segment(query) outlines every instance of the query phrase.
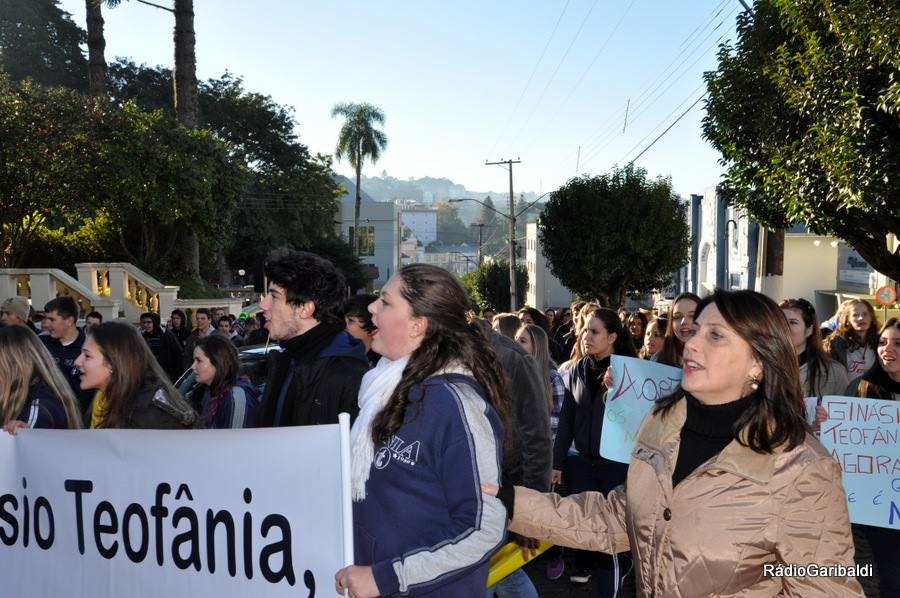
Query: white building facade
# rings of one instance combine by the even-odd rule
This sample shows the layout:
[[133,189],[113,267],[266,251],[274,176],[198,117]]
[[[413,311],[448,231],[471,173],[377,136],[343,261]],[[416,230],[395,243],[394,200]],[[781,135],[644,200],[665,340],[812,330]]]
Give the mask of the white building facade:
[[550,272],[546,259],[541,248],[537,232],[537,222],[526,223],[526,241],[525,262],[528,275],[528,285],[525,297],[525,304],[543,310],[550,308],[555,308],[569,305],[575,297],[573,293],[564,287],[560,281]]

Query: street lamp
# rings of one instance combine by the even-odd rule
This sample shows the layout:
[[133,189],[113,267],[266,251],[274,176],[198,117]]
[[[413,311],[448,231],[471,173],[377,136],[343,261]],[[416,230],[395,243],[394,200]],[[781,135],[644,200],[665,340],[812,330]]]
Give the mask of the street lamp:
[[472,201],[477,203],[499,215],[507,219],[509,223],[509,266],[510,288],[510,309],[514,311],[517,307],[516,272],[516,260],[515,241],[516,219],[523,214],[536,203],[551,192],[546,192],[530,203],[517,213],[514,210],[512,195],[510,198],[510,209],[509,214],[504,213],[478,199],[472,198],[457,198],[449,199],[448,202],[453,203],[458,203],[466,201]]
[[238,269],[238,271],[237,272],[240,278],[240,283],[242,290],[244,287],[244,277],[246,273],[247,272],[243,269]]

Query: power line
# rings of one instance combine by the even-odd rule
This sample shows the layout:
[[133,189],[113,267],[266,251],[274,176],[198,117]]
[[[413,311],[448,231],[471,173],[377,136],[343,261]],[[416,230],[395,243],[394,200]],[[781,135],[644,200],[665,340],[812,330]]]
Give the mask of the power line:
[[589,18],[597,4],[598,0],[594,0],[567,48],[550,77],[534,106],[532,110],[526,118],[519,130],[513,139],[512,145],[515,145],[525,128],[527,127],[549,88],[553,82],[558,72],[581,33]]
[[513,115],[519,107],[536,73],[538,68],[542,61],[564,15],[568,7],[571,0],[567,0],[557,19],[555,26],[550,34],[538,59],[534,66],[530,75],[513,109],[507,113],[507,118],[488,154],[493,154],[497,145],[502,138],[511,122]]
[[[722,16],[729,0],[722,0],[710,13],[703,23],[699,25],[682,41],[676,54],[662,70],[645,85],[640,93],[632,96],[630,104],[629,123],[633,125],[667,91],[685,76],[693,66],[724,38],[724,34],[711,45],[703,45],[723,24],[737,8]],[[624,113],[624,109],[616,112],[609,121],[587,140],[579,145],[581,149],[581,164],[587,163],[603,149],[613,142],[621,128]],[[702,46],[705,50],[686,68],[685,64]],[[559,165],[563,167],[571,158],[569,152]],[[675,78],[663,89],[659,89],[673,77]]]
[[638,159],[656,143],[660,139],[698,103],[706,96],[707,92],[704,92],[701,96],[696,99],[687,109],[656,138],[643,150],[634,158],[628,163],[633,163]]
[[[724,38],[724,34],[707,46],[681,74],[673,80],[663,89],[659,89],[659,86],[666,82],[671,75],[659,82],[651,93],[658,91],[653,97],[645,95],[642,107],[630,117],[632,124],[644,114],[677,83],[685,76],[690,69],[706,56],[709,49],[717,47]],[[607,134],[600,139],[596,140],[593,146],[587,153],[588,154],[583,160],[587,162],[594,158],[604,149],[614,142],[618,128],[617,123],[613,122],[610,127]],[[679,68],[689,58],[696,53],[696,48],[680,63]],[[707,36],[704,41],[717,29],[722,25],[722,21]]]

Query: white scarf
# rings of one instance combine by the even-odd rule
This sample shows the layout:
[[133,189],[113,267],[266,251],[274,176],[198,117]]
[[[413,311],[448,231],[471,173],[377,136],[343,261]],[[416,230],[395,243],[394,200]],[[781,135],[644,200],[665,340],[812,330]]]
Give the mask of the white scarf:
[[382,356],[375,368],[364,374],[359,395],[359,414],[352,427],[350,436],[351,452],[351,499],[359,503],[366,497],[365,485],[368,479],[374,456],[374,445],[372,439],[372,424],[376,415],[384,408],[400,380],[410,356],[408,355],[394,361]]

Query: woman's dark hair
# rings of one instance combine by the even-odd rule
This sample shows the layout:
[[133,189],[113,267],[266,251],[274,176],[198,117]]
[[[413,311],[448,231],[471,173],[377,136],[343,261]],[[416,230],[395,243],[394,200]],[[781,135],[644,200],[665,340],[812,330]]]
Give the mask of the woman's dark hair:
[[802,298],[796,299],[785,299],[778,305],[782,309],[791,309],[800,311],[805,329],[812,327],[812,333],[806,338],[805,357],[807,368],[807,387],[803,389],[805,396],[816,396],[816,390],[820,385],[820,377],[827,382],[828,376],[828,364],[830,360],[823,349],[819,321],[815,309],[809,301]]
[[[180,309],[174,309],[171,313],[170,320],[172,316],[176,316],[176,315],[180,317],[180,325],[177,329],[187,328],[188,324],[188,320],[186,315],[184,311]],[[172,324],[172,328],[175,329],[174,322]]]
[[[879,381],[889,381],[889,375],[884,371],[880,356],[876,356],[875,363],[864,373],[859,381],[858,387],[857,396],[862,397],[880,397],[887,400],[891,398],[891,391],[880,384]],[[878,331],[879,345],[881,336],[887,329],[894,328],[900,330],[900,318],[894,317],[890,317]]]
[[532,318],[532,322],[542,328],[546,333],[550,334],[550,322],[547,316],[539,310],[535,308],[526,306],[519,309],[517,313],[518,317],[521,319],[524,314],[528,314]]
[[352,295],[345,300],[343,306],[344,317],[355,317],[360,319],[362,328],[368,333],[373,332],[376,328],[372,321],[372,316],[367,307],[378,298],[374,295],[366,294],[360,295]]
[[194,347],[201,350],[216,370],[213,380],[208,386],[210,397],[207,412],[201,421],[208,422],[213,421],[223,398],[236,383],[238,378],[240,364],[238,352],[233,343],[223,335],[215,334],[199,338]]
[[[861,346],[872,348],[877,347],[880,336],[878,329],[878,319],[872,304],[862,299],[854,299],[843,302],[839,313],[837,326],[832,334],[828,336],[824,343],[826,351],[831,351],[831,343],[836,339],[841,337],[848,341],[849,349],[853,350]],[[868,312],[870,319],[870,326],[862,339],[856,331],[852,326],[851,317],[855,305],[863,305]]]
[[127,428],[133,400],[140,392],[146,380],[165,390],[170,402],[187,413],[191,408],[173,386],[153,355],[148,345],[132,325],[121,322],[112,321],[101,324],[93,329],[91,336],[98,346],[104,360],[111,370],[110,378],[105,389],[105,406],[100,414],[103,428]]
[[486,401],[492,405],[506,425],[506,384],[491,344],[480,330],[468,325],[466,313],[470,306],[466,294],[454,276],[442,268],[425,264],[414,264],[402,268],[397,274],[402,282],[400,293],[409,304],[413,316],[427,318],[427,326],[420,345],[412,353],[399,382],[385,407],[375,417],[372,428],[373,439],[376,445],[386,441],[400,428],[404,420],[410,390],[436,372],[452,364],[459,364],[469,369],[483,389]]
[[649,318],[647,314],[640,311],[630,312],[626,317],[624,324],[627,334],[631,335],[630,325],[633,319],[639,320],[640,324],[640,333],[636,336],[632,336],[632,341],[635,346],[635,350],[638,351],[642,348],[646,332],[649,322]]
[[[663,346],[657,354],[657,362],[666,365],[679,366],[679,351],[681,342],[677,337],[675,333],[675,321],[673,316],[675,307],[678,302],[684,299],[688,299],[699,305],[701,301],[699,296],[691,292],[684,292],[675,297],[675,298],[668,307],[667,314],[665,318],[667,322]],[[695,318],[699,311],[695,309]]]
[[617,312],[608,308],[601,307],[593,310],[584,321],[587,326],[587,320],[592,317],[600,319],[608,333],[616,333],[616,339],[613,346],[613,354],[631,357],[638,357],[629,332],[625,329],[621,320]]
[[[769,298],[759,293],[747,290],[733,291],[716,290],[713,294],[700,301],[696,309],[695,318],[709,305],[714,304],[726,322],[738,336],[749,344],[752,354],[762,368],[762,373],[755,399],[734,424],[732,432],[739,443],[759,453],[769,453],[783,444],[787,451],[800,444],[809,430],[799,377],[799,366],[791,341],[787,321],[781,309]],[[657,401],[654,412],[665,414],[686,394],[680,387],[676,392]]]

